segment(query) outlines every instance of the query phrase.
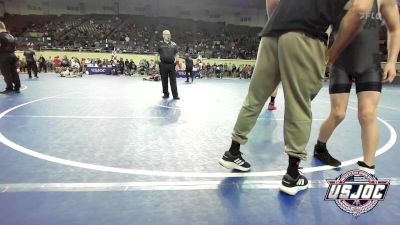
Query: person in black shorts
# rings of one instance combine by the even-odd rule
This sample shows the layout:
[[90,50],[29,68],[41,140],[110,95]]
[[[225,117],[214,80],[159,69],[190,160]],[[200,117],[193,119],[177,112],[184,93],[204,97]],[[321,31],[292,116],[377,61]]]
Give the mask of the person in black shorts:
[[6,89],[0,93],[4,94],[13,92],[19,93],[21,85],[17,70],[17,63],[18,59],[15,53],[16,43],[15,39],[11,34],[7,32],[6,27],[4,23],[0,21],[0,70],[4,77],[4,80],[6,84]]
[[47,69],[46,60],[41,54],[38,61],[39,61],[39,69],[38,69],[41,74],[43,70],[46,74],[47,73]]
[[193,82],[193,60],[188,53],[185,55],[185,59],[186,71],[185,69],[186,75],[186,83],[189,83],[189,77],[191,78],[192,84]]
[[[377,122],[377,109],[382,89],[382,83],[392,82],[396,74],[396,70],[395,66],[399,52],[400,46],[400,24],[399,11],[396,0],[374,0],[372,11],[370,14],[362,15],[366,20],[364,26],[349,46],[342,52],[333,65],[330,71],[330,85],[329,90],[331,98],[331,113],[321,126],[318,140],[314,150],[314,156],[324,163],[333,166],[338,166],[342,163],[332,157],[327,152],[326,143],[335,129],[343,120],[346,113],[352,82],[355,82],[358,101],[358,118],[361,126],[362,134],[362,143],[364,156],[364,160],[358,162],[359,168],[374,174],[375,154],[378,146],[379,138],[379,132]],[[382,23],[382,19],[381,14],[388,30],[388,47],[389,53],[386,66],[382,72],[380,61],[379,40],[379,33]],[[333,32],[336,34],[339,28],[340,21],[344,16],[353,1],[349,1],[342,13],[337,22],[333,27]]]
[[28,73],[30,79],[31,77],[32,79],[32,70],[33,70],[35,78],[38,78],[38,68],[34,57],[35,53],[35,52],[31,46],[29,49],[29,50],[24,51],[24,55],[26,60]]

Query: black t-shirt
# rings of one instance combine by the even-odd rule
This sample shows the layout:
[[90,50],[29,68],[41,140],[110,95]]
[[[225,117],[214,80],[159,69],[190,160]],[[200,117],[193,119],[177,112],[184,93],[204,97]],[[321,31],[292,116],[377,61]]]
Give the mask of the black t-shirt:
[[15,38],[9,33],[7,32],[1,32],[0,35],[0,53],[13,53],[15,52],[16,44]]
[[158,52],[160,56],[161,63],[172,64],[176,63],[175,62],[175,56],[178,52],[178,48],[176,44],[177,43],[171,42],[167,43],[163,41],[160,41],[158,47]]
[[34,57],[35,53],[33,50],[26,50],[24,53],[24,55],[26,59],[27,62],[31,62],[35,61]]
[[302,31],[311,36],[316,37],[323,41],[327,41],[326,31],[330,25],[332,25],[343,9],[348,0],[281,0],[260,34],[262,36],[278,36],[291,31]]

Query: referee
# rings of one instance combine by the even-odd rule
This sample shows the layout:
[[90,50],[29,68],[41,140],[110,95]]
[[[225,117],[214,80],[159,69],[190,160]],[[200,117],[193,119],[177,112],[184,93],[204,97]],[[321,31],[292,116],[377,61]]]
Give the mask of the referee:
[[11,34],[6,31],[6,27],[4,23],[0,21],[0,69],[2,74],[3,74],[6,85],[6,89],[0,93],[5,94],[13,92],[19,93],[21,84],[20,85],[20,80],[17,71],[17,63],[18,59],[15,54],[16,43],[14,38]]
[[160,71],[162,83],[163,92],[164,94],[163,98],[169,98],[168,83],[168,79],[169,77],[171,89],[174,101],[180,99],[178,94],[176,80],[175,62],[177,58],[178,49],[176,43],[171,41],[171,36],[170,31],[164,29],[163,34],[163,41],[160,41],[157,51],[159,55],[160,67]]

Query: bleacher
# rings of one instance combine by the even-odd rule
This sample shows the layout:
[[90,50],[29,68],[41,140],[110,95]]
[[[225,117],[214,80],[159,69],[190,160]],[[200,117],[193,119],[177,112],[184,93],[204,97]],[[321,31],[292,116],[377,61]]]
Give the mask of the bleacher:
[[[262,27],[252,27],[226,24],[222,22],[208,22],[177,18],[161,18],[133,15],[87,15],[83,16],[75,15],[49,16],[32,15],[24,16],[7,15],[3,20],[12,34],[18,38],[18,50],[24,50],[29,44],[34,43],[36,47],[42,49],[107,52],[116,49],[122,52],[133,53],[154,53],[158,42],[162,37],[161,32],[167,29],[171,31],[173,41],[177,43],[181,52],[189,52],[195,54],[201,54],[206,58],[256,59],[259,40],[258,35]],[[382,28],[380,45],[383,59],[385,59],[386,37],[386,31]]]

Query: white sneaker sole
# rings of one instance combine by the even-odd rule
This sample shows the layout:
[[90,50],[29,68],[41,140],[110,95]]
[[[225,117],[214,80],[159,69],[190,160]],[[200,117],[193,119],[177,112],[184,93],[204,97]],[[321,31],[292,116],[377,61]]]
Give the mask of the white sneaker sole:
[[300,186],[290,187],[292,188],[287,187],[282,184],[280,184],[279,189],[281,191],[289,195],[295,196],[293,195],[295,195],[300,191],[308,189],[309,185],[310,184],[308,184],[304,186]]
[[374,169],[370,169],[365,167],[358,166],[358,169],[366,172],[370,174],[375,175],[375,170]]
[[239,170],[245,172],[249,171],[250,169],[251,168],[246,168],[236,164],[236,163],[231,162],[227,161],[226,161],[221,158],[219,161],[219,164],[227,169],[232,169],[230,170],[234,169]]

